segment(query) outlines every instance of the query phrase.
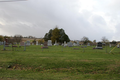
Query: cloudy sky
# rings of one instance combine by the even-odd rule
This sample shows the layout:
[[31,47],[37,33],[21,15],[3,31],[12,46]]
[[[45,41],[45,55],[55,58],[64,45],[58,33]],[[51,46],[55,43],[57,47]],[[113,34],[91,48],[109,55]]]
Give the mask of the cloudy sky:
[[50,29],[54,29],[57,25],[59,29],[60,28],[63,28],[71,40],[81,40],[82,37],[85,36],[89,38],[89,40],[94,40],[101,41],[101,38],[104,37],[111,41],[114,40],[120,40],[120,35],[119,37],[120,31],[120,0],[27,0],[23,1],[7,0],[0,0],[0,35],[6,35],[13,36],[16,34],[20,34],[24,36],[30,36],[28,35],[34,36],[39,38],[44,37],[45,33],[47,33]]

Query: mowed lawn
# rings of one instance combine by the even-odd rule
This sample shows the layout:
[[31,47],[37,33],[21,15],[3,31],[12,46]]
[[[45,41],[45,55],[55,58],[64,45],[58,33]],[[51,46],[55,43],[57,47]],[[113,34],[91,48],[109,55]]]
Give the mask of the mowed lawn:
[[0,80],[108,80],[120,80],[120,48],[116,48],[113,52],[109,54],[109,51],[112,50],[113,46],[112,48],[107,47],[107,49],[105,46],[103,50],[93,49],[94,46],[89,46],[86,48],[81,48],[81,46],[77,47],[71,47],[53,46],[49,47],[49,49],[41,49],[41,46],[39,45],[33,45],[26,47],[26,51],[24,51],[24,47],[14,49],[14,51],[13,52],[11,47],[6,47],[7,50],[2,52],[3,46],[0,46]]

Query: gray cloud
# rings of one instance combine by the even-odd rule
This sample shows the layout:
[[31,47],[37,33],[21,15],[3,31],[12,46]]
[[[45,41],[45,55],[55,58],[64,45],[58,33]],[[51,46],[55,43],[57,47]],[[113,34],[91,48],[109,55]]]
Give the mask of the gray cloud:
[[[119,21],[119,17],[118,19],[119,14],[115,15],[113,14],[117,14],[111,11],[113,10],[109,10],[109,7],[114,5],[111,5],[111,0],[110,0],[108,4],[107,5],[107,0],[105,3],[104,0],[97,2],[98,1],[92,0],[93,1],[98,3],[94,4],[89,3],[92,9],[90,10],[87,8],[83,7],[84,4],[81,2],[82,0],[39,0],[27,0],[29,1],[11,2],[10,3],[8,2],[0,3],[0,25],[1,23],[0,28],[1,32],[0,34],[5,35],[11,35],[20,34],[24,36],[28,36],[30,35],[38,37],[43,37],[49,30],[54,28],[56,25],[60,28],[63,28],[68,35],[69,35],[70,39],[75,40],[79,40],[84,36],[88,37],[91,40],[97,39],[96,40],[100,41],[103,36],[105,36],[110,40],[115,39],[115,35],[117,38],[116,32],[117,34],[116,29],[118,29],[119,28],[114,26],[117,25]],[[102,6],[100,5],[103,4]]]

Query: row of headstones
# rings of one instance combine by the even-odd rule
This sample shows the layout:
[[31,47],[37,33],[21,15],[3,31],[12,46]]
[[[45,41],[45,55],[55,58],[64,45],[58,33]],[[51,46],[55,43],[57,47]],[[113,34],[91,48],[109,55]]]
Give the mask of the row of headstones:
[[[61,45],[63,46],[70,46],[68,47],[76,46],[80,46],[79,41],[77,41],[77,43],[68,42],[67,44],[65,40],[63,44]],[[48,40],[48,46],[52,46],[52,41],[50,40]],[[102,47],[102,43],[98,43],[97,46],[98,47]],[[54,45],[59,45],[56,40]],[[117,47],[119,48],[120,46],[118,43]],[[88,43],[87,46],[90,46],[90,43]],[[108,46],[111,47],[111,44]],[[81,45],[82,45],[82,44],[81,43]]]
[[[61,45],[63,46],[70,46],[68,47],[76,46],[80,46],[79,41],[77,41],[77,43],[68,42],[67,44],[65,40],[63,44]],[[48,46],[52,46],[52,41],[50,40],[48,40],[47,44]],[[57,42],[56,40],[54,46],[60,45],[57,43]],[[90,45],[91,44],[87,45],[90,46]]]
[[[20,42],[20,45],[24,45],[26,43],[26,45],[31,45],[30,41],[26,41],[26,42]],[[0,45],[5,45],[3,44],[5,43],[0,41]],[[38,41],[36,41],[36,45],[41,45],[37,43],[39,42]],[[14,42],[13,45],[16,45],[18,43]],[[32,45],[35,45],[33,42]]]
[[[63,42],[62,46],[69,46],[70,47],[75,46],[79,46],[79,41],[76,43],[68,42],[67,44],[65,40],[64,43]],[[31,45],[30,41],[26,41],[26,42],[20,42],[20,46],[24,46],[25,44],[26,43],[26,45],[30,46]],[[50,40],[48,40],[47,44],[48,46],[52,46],[52,41]],[[42,45],[44,44],[39,44],[37,40],[36,42],[36,45]],[[54,46],[59,45],[56,40],[54,45],[56,45]],[[3,44],[5,43],[0,41],[0,45],[5,45]],[[90,43],[88,43],[87,46],[90,46]],[[120,45],[117,45],[118,49],[120,46]],[[15,46],[17,43],[14,43]],[[33,42],[32,45],[35,45]],[[108,46],[111,47],[111,44]]]
[[[67,44],[65,40],[64,43],[63,42],[62,46],[70,46],[68,47],[73,46],[79,46],[79,41],[76,43],[68,42]],[[48,45],[46,46],[52,46],[52,42],[53,41],[49,40],[46,42],[44,43]],[[59,42],[58,44],[56,40],[54,46],[58,46],[59,44]],[[45,45],[43,44],[38,44],[38,41],[36,41],[36,45]],[[30,42],[29,41],[25,42],[30,45]],[[32,45],[35,45],[33,42]],[[90,46],[89,44],[88,46]]]

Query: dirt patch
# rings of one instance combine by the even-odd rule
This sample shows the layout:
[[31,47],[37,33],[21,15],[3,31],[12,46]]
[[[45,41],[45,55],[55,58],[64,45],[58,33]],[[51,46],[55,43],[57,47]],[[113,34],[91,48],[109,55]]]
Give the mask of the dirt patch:
[[3,68],[1,67],[0,67],[1,70]]
[[75,61],[84,62],[92,62],[92,60],[67,60],[65,61],[72,62],[77,62]]
[[120,67],[120,61],[116,61],[118,62],[115,62],[115,64],[112,64],[107,67],[111,70],[111,71],[116,69],[116,68]]

